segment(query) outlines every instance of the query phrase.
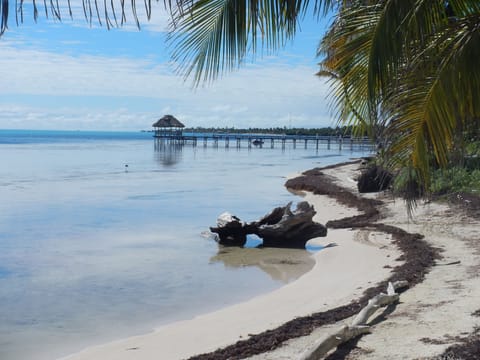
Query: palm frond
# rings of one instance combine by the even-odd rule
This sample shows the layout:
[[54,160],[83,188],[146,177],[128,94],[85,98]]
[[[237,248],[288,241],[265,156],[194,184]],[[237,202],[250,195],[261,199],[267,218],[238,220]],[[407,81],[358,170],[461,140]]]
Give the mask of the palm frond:
[[1,0],[0,3],[0,35],[2,35],[8,27],[8,22],[9,4],[9,0]]
[[[310,0],[208,0],[198,0],[190,2],[185,2],[174,14],[171,24],[171,31],[168,42],[173,49],[172,58],[178,65],[177,71],[187,78],[193,74],[194,83],[198,85],[201,81],[211,81],[226,72],[234,69],[241,65],[248,51],[255,55],[259,43],[270,51],[274,51],[284,46],[286,42],[294,36],[297,30],[298,22],[304,17],[311,2]],[[335,0],[315,0],[315,12],[334,6]]]
[[460,124],[480,116],[480,105],[477,99],[480,94],[480,69],[475,64],[480,54],[480,28],[478,15],[460,20],[436,33],[430,40],[430,44],[424,49],[417,49],[417,55],[412,59],[409,67],[401,80],[402,85],[398,87],[393,99],[389,99],[390,107],[389,111],[392,115],[390,122],[390,132],[400,135],[399,140],[391,147],[396,156],[391,158],[393,162],[402,163],[409,157],[424,179],[428,182],[429,163],[432,159],[427,155],[432,154],[439,165],[446,166],[454,141],[455,131]]
[[320,65],[321,69],[327,69],[336,74],[336,80],[331,82],[332,86],[331,96],[333,107],[337,109],[337,114],[340,121],[345,124],[354,125],[362,132],[369,134],[373,139],[376,135],[374,129],[378,128],[377,108],[379,99],[372,100],[368,95],[368,70],[370,50],[372,45],[372,40],[381,8],[374,6],[350,5],[341,9],[327,34],[323,39],[317,52],[319,56],[325,56]]
[[[108,29],[123,25],[126,21],[125,0],[110,0],[110,3],[106,0],[82,0],[83,11],[85,19],[90,25],[95,21],[101,26],[105,25]],[[45,18],[53,17],[51,18],[61,21],[64,15],[62,11],[67,13],[70,18],[73,18],[72,5],[70,0],[66,0],[66,6],[62,7],[59,0],[44,0],[43,3]],[[9,5],[13,0],[0,0],[0,37],[7,30],[8,26],[9,10],[11,10]],[[24,22],[24,0],[16,0],[14,8],[17,26]],[[136,0],[130,0],[132,17],[137,27],[140,28],[140,22],[137,10],[141,5],[137,4]],[[183,0],[164,0],[165,7],[173,13],[173,9],[182,6]],[[148,21],[151,17],[152,5],[152,0],[143,0],[143,4]],[[39,8],[36,0],[32,0],[33,14],[34,21],[37,21],[39,14]],[[120,24],[117,20],[118,16],[121,19]]]

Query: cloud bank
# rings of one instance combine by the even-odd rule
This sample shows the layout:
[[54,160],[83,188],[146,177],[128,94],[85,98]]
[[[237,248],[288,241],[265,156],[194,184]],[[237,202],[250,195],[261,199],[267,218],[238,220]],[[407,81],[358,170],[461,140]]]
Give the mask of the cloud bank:
[[[328,85],[314,74],[317,68],[297,55],[293,64],[288,54],[277,57],[268,57],[242,67],[239,71],[228,74],[212,84],[194,89],[179,76],[174,73],[172,64],[160,61],[153,56],[141,56],[95,55],[69,52],[63,49],[51,50],[28,41],[23,42],[19,36],[15,41],[1,39],[0,44],[2,76],[0,90],[0,128],[11,128],[127,130],[148,129],[155,120],[166,113],[172,113],[188,126],[251,127],[318,127],[334,125],[327,103]],[[153,21],[154,26],[163,26],[165,20],[160,16]]]

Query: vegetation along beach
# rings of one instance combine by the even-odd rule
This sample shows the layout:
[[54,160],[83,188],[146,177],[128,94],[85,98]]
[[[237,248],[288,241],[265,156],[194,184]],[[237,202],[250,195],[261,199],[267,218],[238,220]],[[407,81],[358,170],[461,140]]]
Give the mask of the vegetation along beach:
[[373,0],[369,1],[301,0],[239,1],[235,0],[151,1],[79,1],[32,2],[0,0],[0,66],[2,70],[0,105],[0,199],[0,358],[5,360],[288,359],[480,359],[480,66],[480,2],[476,0]]

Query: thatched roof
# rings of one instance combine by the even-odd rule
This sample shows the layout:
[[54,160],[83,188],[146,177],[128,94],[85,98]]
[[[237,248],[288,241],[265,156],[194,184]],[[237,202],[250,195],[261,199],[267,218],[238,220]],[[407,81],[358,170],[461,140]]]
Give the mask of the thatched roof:
[[153,127],[164,128],[170,128],[172,127],[183,128],[186,126],[183,124],[173,116],[171,115],[165,115],[152,125]]

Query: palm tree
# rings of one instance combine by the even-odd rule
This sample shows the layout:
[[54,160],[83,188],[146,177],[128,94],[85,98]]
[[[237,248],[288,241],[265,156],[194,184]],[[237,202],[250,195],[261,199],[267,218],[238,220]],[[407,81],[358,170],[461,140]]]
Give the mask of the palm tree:
[[324,75],[328,71],[335,74],[334,86],[338,107],[351,117],[350,122],[364,124],[369,127],[386,129],[389,142],[388,162],[391,167],[411,167],[424,184],[428,183],[432,153],[436,164],[446,165],[458,134],[468,123],[480,118],[480,69],[475,64],[480,53],[480,2],[472,0],[443,1],[411,0],[387,0],[382,1],[366,1],[342,7],[333,26],[322,42],[320,49],[326,56],[320,65]]

